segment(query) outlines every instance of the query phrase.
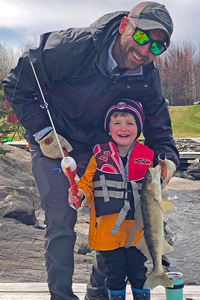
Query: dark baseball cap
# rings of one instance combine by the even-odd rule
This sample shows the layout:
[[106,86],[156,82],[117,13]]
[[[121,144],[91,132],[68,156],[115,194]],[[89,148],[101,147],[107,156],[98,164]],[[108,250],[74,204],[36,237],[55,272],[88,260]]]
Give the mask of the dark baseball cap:
[[129,14],[128,17],[137,19],[138,27],[142,29],[142,30],[161,29],[165,31],[167,35],[168,38],[167,43],[167,47],[169,46],[170,42],[170,38],[172,34],[173,30],[173,23],[170,15],[164,5],[154,2],[141,2],[132,9]]

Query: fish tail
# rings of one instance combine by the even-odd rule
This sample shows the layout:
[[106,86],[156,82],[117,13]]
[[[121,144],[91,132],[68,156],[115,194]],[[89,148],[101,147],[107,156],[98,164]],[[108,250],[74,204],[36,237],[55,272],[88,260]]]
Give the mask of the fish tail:
[[159,273],[155,271],[152,271],[152,272],[148,277],[144,284],[143,289],[149,289],[151,290],[155,288],[155,287],[160,285],[164,287],[173,287],[173,285],[171,281],[167,276],[164,271]]

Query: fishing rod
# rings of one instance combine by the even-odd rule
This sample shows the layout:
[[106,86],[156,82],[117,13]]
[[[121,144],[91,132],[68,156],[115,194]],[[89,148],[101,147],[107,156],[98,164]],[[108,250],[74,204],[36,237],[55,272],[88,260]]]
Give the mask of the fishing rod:
[[[48,104],[45,99],[41,86],[34,67],[30,57],[28,56],[37,84],[43,100],[45,107],[51,123],[53,130],[55,134],[58,145],[59,146],[62,157],[61,165],[61,169],[65,175],[68,178],[72,192],[75,196],[77,196],[78,190],[76,183],[74,179],[76,175],[77,166],[75,161],[72,157],[68,156],[65,156],[55,128],[50,112],[48,108]],[[80,207],[81,205],[80,200],[77,200],[75,204],[76,207]],[[54,170],[56,172],[57,172],[55,168]],[[59,172],[60,170],[60,169],[58,170]]]

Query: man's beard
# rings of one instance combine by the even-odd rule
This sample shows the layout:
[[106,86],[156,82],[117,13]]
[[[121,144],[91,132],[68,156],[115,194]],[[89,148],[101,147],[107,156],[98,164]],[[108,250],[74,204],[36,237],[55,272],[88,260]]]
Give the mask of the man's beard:
[[121,60],[124,66],[124,68],[129,68],[128,65],[127,61],[127,57],[128,53],[126,47],[125,47],[123,42],[122,40],[122,36],[120,37],[119,48],[120,52]]
[[[119,48],[122,64],[123,62],[124,68],[133,69],[139,68],[144,65],[148,64],[148,59],[144,57],[144,61],[140,64],[139,62],[137,63],[133,61],[130,61],[129,62],[128,57],[129,52],[135,52],[137,55],[136,49],[132,47],[133,48],[128,48],[128,46],[123,40],[122,35],[120,38],[119,44]],[[141,56],[139,53],[138,56]]]

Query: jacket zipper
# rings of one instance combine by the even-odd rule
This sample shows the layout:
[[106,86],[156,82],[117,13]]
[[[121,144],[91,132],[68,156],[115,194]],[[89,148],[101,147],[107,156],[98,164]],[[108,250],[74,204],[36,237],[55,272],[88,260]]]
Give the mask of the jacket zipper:
[[98,217],[97,216],[95,226],[94,234],[96,237],[97,228],[99,221],[101,217],[102,216]]

